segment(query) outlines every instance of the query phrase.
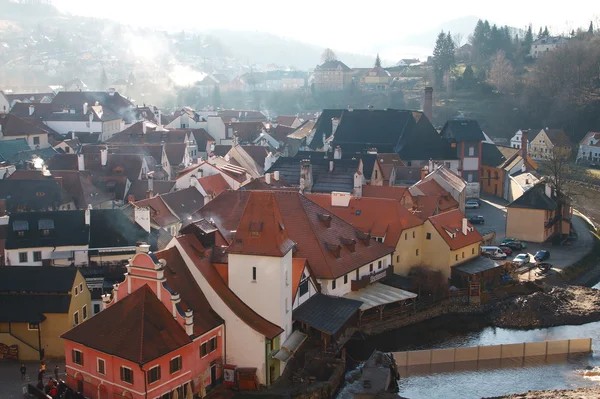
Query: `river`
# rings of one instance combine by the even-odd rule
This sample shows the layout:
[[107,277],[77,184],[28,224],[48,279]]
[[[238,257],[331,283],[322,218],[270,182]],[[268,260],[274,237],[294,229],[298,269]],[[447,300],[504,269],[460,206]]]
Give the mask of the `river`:
[[[399,385],[399,395],[412,399],[430,398],[457,399],[471,399],[515,393],[531,390],[566,389],[598,384],[599,379],[594,381],[576,372],[589,366],[600,367],[600,321],[577,326],[566,326],[529,330],[512,330],[487,326],[480,319],[464,317],[459,320],[453,319],[451,323],[449,318],[440,318],[362,340],[351,341],[348,345],[348,353],[352,358],[363,360],[375,349],[388,352],[419,349],[431,349],[470,346],[503,344],[560,339],[584,338],[591,337],[594,353],[570,358],[566,361],[549,364],[543,361],[526,361],[524,365],[516,364],[501,368],[407,375],[402,376]],[[600,283],[593,288],[600,289]]]

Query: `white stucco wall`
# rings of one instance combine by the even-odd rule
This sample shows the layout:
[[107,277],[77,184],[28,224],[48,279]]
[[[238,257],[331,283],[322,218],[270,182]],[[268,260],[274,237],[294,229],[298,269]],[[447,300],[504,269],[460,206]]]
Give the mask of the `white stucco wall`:
[[91,122],[91,129],[88,125],[89,121],[43,121],[46,125],[60,134],[65,135],[72,131],[79,132],[87,132],[98,133],[102,132],[102,122]]
[[222,144],[222,141],[226,139],[225,125],[221,117],[216,116],[212,117],[209,116],[207,119],[207,130],[210,135],[215,139],[217,145]]
[[[333,296],[343,296],[351,292],[351,280],[356,280],[356,269],[347,274],[348,278],[346,283],[344,283],[344,276],[341,276],[335,279],[337,288],[333,289],[333,280],[329,279],[319,279],[318,281],[321,286],[321,293]],[[370,265],[373,264],[373,272],[378,272],[384,269],[392,263],[391,254],[390,254],[364,265],[359,268],[359,279],[360,277],[371,274]],[[382,264],[381,270],[379,267],[379,260]]]
[[[12,266],[18,266],[22,265],[31,266],[42,266],[43,261],[34,262],[34,252],[42,252],[42,259],[50,259],[51,253],[53,252],[74,251],[74,261],[70,261],[67,259],[57,259],[52,261],[52,264],[68,266],[73,262],[78,266],[88,263],[88,247],[87,246],[76,246],[52,247],[23,248],[21,249],[5,249],[5,258],[8,264]],[[18,254],[23,252],[28,252],[27,262],[20,263]]]

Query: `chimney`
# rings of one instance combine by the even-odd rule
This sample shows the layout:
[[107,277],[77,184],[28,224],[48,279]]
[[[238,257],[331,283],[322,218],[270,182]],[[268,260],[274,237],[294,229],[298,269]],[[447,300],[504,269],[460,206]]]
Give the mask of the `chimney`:
[[29,108],[29,116],[32,116],[35,111],[35,107],[34,105],[30,105]]
[[356,197],[362,197],[362,187],[364,183],[363,176],[363,174],[358,171],[354,173],[354,182],[353,195]]
[[338,118],[332,118],[331,122],[332,126],[332,132],[331,134],[332,136],[336,134],[335,133],[339,125],[340,119]]
[[111,300],[111,295],[109,294],[103,294],[101,295],[102,305],[102,310],[105,310],[108,306]]
[[334,159],[342,159],[342,150],[340,146],[336,146],[334,152]]
[[552,188],[550,184],[546,183],[545,186],[545,195],[550,198],[552,198]]
[[129,196],[128,194],[127,202],[130,203],[134,203],[135,201],[135,196],[130,194]]
[[150,212],[149,208],[145,207],[136,207],[134,211],[135,222],[141,227],[148,233],[150,233],[151,229],[150,228],[151,223],[150,222]]
[[348,108],[347,108],[349,112],[352,112],[353,110],[352,106],[348,105]]
[[189,309],[185,311],[185,326],[186,334],[190,336],[194,335],[193,328],[194,327],[193,322],[193,311]]
[[72,140],[76,139],[76,136],[75,131],[71,131],[71,139],[74,139]]
[[136,254],[145,253],[149,253],[150,251],[150,245],[149,245],[145,242],[139,242],[137,243],[136,244]]
[[275,171],[274,173],[273,171],[273,177],[275,181],[279,181],[280,179],[280,173],[279,171]]
[[92,123],[93,121],[94,115],[95,114],[91,113],[89,115],[89,132],[90,134],[93,133],[93,127]]
[[85,220],[85,224],[86,226],[90,226],[91,213],[90,209],[86,209],[84,214]]
[[158,110],[158,114],[157,121],[158,125],[162,125],[162,114],[160,109]]
[[88,103],[86,102],[87,103],[83,103],[82,112],[83,115],[87,114],[88,110]]
[[466,217],[463,217],[462,222],[462,233],[465,235],[467,235],[468,231],[468,221]]
[[271,183],[271,175],[270,173],[266,173],[265,176],[265,180],[266,184],[270,185]]
[[310,160],[301,160],[300,189],[301,193],[307,193],[311,192],[313,181],[312,170],[312,166]]
[[148,176],[148,190],[152,192],[154,191],[153,182],[153,176]]
[[108,91],[109,96],[114,96],[115,92],[115,89],[113,88],[109,88]]
[[421,172],[420,179],[422,180],[427,176],[429,172],[429,167],[427,166],[423,166],[425,167],[421,168]]
[[426,87],[425,89],[425,93],[423,111],[425,115],[429,120],[431,123],[432,121],[432,117],[433,95],[433,87]]
[[333,172],[334,168],[334,162],[335,161],[331,160],[329,162],[329,171],[330,173]]
[[522,130],[521,145],[521,155],[524,160],[525,160],[528,154],[528,130]]
[[83,171],[85,170],[84,155],[85,154],[77,154],[78,168],[79,171]]
[[101,158],[101,166],[103,166],[103,167],[107,165],[107,162],[108,152],[107,148],[103,148],[100,150]]
[[142,123],[142,133],[145,135],[147,132],[147,127],[145,121],[140,122]]

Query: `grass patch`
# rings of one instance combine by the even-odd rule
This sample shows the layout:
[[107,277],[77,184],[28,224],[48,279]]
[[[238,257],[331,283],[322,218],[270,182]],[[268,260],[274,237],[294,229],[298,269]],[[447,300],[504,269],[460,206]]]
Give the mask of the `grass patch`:
[[566,282],[571,282],[579,278],[597,266],[600,262],[600,236],[591,227],[590,231],[594,239],[594,242],[592,251],[580,260],[572,265],[562,270],[558,275],[558,278]]

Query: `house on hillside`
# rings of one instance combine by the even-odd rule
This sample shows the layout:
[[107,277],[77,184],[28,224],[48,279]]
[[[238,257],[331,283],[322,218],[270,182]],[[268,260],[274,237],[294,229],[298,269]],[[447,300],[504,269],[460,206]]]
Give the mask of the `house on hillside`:
[[320,65],[317,65],[314,71],[313,76],[314,79],[313,84],[316,91],[324,92],[337,91],[342,91],[349,87],[352,81],[352,69],[342,62],[338,60],[330,60],[332,61],[327,61]]
[[560,36],[556,37],[548,36],[544,36],[537,39],[532,42],[530,51],[529,55],[533,58],[537,58],[549,52],[554,50],[560,46],[564,45],[568,43],[568,39]]
[[388,89],[392,80],[391,74],[387,71],[381,67],[375,66],[368,71],[364,77],[364,85],[366,89],[370,90],[379,91],[383,91]]
[[600,133],[589,131],[580,142],[578,151],[577,156],[577,162],[586,163],[596,163],[600,162]]
[[0,328],[2,332],[2,342],[10,352],[2,354],[4,358],[22,362],[28,361],[37,362],[45,358],[63,358],[65,345],[60,335],[92,316],[90,292],[80,271],[75,268],[56,268],[29,266],[0,267]]
[[563,129],[552,129],[546,128],[539,131],[531,141],[530,144],[529,154],[535,161],[549,159],[554,149],[555,148],[570,148],[571,146],[569,139]]

